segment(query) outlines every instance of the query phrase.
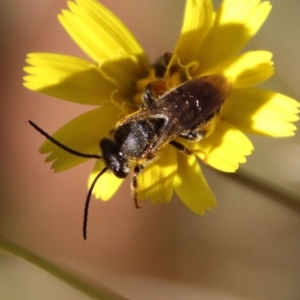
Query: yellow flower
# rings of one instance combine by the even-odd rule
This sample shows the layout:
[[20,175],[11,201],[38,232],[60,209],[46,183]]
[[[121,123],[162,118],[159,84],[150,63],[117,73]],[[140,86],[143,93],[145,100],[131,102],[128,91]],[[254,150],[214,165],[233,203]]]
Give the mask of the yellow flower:
[[[294,135],[296,128],[292,123],[298,120],[299,103],[288,97],[256,86],[271,77],[274,71],[271,53],[264,51],[240,52],[246,43],[255,35],[269,14],[271,7],[269,2],[241,0],[225,0],[215,12],[211,0],[187,0],[182,30],[167,67],[162,77],[165,85],[169,90],[188,80],[206,75],[219,74],[225,76],[232,85],[232,90],[223,107],[219,116],[213,120],[209,134],[199,142],[193,143],[177,139],[187,147],[198,150],[197,155],[184,155],[170,145],[166,145],[158,154],[158,159],[148,165],[138,179],[138,200],[151,199],[155,205],[158,201],[169,203],[174,191],[186,206],[196,213],[202,215],[217,204],[202,174],[197,158],[204,160],[207,165],[225,172],[235,172],[254,148],[244,133],[258,134],[279,137]],[[53,137],[72,149],[84,153],[99,153],[99,141],[108,136],[110,132],[121,118],[138,110],[143,90],[146,84],[157,81],[157,73],[140,45],[119,19],[95,0],[76,0],[76,3],[68,1],[69,10],[63,10],[59,18],[60,22],[78,45],[91,57],[92,61],[64,55],[41,53],[33,53],[28,55],[25,80],[24,84],[27,88],[65,100],[97,107],[71,121],[55,133]],[[50,153],[45,161],[53,162],[52,167],[55,171],[64,171],[88,160],[75,156],[47,141],[40,148],[41,153]],[[112,172],[106,172],[99,179],[93,191],[96,197],[105,200],[110,199],[122,182],[122,179],[116,178]],[[88,181],[90,186],[95,177],[104,167],[104,161],[98,159]]]

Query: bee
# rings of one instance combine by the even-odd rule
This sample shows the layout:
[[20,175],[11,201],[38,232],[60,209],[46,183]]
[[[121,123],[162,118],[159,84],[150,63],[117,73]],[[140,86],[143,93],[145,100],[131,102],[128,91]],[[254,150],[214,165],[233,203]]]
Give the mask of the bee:
[[140,208],[138,204],[138,177],[146,166],[155,158],[157,154],[168,143],[184,154],[190,155],[195,152],[176,140],[179,137],[192,142],[198,142],[212,130],[213,120],[219,115],[223,105],[231,90],[231,86],[228,80],[222,75],[215,74],[190,80],[166,92],[158,98],[155,97],[156,87],[154,83],[148,84],[144,89],[139,110],[119,120],[107,138],[103,138],[99,143],[101,155],[80,153],[60,143],[31,121],[28,122],[38,131],[53,143],[68,152],[81,157],[103,159],[105,166],[101,172],[96,176],[89,189],[86,199],[84,212],[83,235],[86,240],[87,228],[88,209],[93,189],[98,179],[109,170],[118,178],[126,178],[132,169],[132,178],[131,187],[136,208]]

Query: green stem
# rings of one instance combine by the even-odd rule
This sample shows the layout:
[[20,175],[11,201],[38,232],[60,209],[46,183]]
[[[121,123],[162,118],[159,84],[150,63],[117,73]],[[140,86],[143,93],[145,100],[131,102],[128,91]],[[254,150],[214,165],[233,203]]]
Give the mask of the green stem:
[[105,300],[123,300],[128,299],[121,296],[105,287],[100,288],[88,283],[77,277],[73,275],[67,271],[55,265],[49,261],[42,257],[25,248],[6,239],[0,236],[0,250],[7,252],[25,260],[25,261],[29,262],[51,274],[57,278],[83,293],[84,294],[91,297],[91,298]]
[[240,168],[236,173],[230,173],[232,174],[218,172],[227,178],[236,182],[264,195],[269,198],[278,203],[300,214],[300,200],[299,195],[296,194],[273,183],[272,182]]

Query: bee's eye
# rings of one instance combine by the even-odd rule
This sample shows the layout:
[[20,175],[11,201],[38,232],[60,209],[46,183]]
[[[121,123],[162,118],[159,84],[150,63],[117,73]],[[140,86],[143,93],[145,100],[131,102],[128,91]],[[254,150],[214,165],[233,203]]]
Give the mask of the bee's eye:
[[128,172],[129,171],[120,169],[116,169],[114,170],[113,171],[115,176],[121,179],[126,178],[128,174]]

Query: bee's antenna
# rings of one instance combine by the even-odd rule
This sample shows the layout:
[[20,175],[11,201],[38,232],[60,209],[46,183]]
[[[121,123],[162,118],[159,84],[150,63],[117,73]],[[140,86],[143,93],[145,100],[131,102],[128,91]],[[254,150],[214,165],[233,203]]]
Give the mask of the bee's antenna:
[[33,122],[29,120],[29,124],[32,126],[39,132],[54,144],[66,151],[72,154],[80,157],[89,158],[94,158],[98,159],[102,158],[102,157],[96,154],[87,154],[79,152],[68,147],[64,145],[55,139],[47,133],[34,123]]
[[89,205],[92,193],[92,192],[97,181],[101,176],[102,175],[106,172],[108,168],[106,166],[95,178],[92,183],[89,189],[86,199],[84,211],[83,229],[83,236],[86,241],[87,235],[87,229],[88,213]]

